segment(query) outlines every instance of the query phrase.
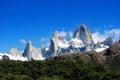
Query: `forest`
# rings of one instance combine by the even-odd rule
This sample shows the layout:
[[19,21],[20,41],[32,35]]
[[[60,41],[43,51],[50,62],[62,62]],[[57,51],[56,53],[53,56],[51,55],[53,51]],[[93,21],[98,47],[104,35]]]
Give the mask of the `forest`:
[[34,61],[36,60],[27,61],[21,62],[23,61],[8,61],[4,60],[0,61],[0,80],[120,80],[120,71],[118,71],[112,70],[107,67],[106,67],[103,65],[96,63],[93,62],[85,63],[83,61],[79,60],[74,61],[70,60],[62,60],[46,59],[48,60],[40,61]]

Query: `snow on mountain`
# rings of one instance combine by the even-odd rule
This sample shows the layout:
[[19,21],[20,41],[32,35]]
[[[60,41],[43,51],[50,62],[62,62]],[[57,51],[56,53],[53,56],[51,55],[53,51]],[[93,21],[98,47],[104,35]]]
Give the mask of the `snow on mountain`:
[[14,48],[10,49],[10,51],[6,54],[4,54],[10,58],[10,60],[16,60],[27,61],[28,59],[22,56],[23,52],[19,51],[17,48]]
[[[28,59],[22,56],[18,56],[20,55],[16,56],[6,53],[0,53],[0,61],[2,59],[4,55],[9,57],[10,60],[17,60],[24,61],[28,61]],[[12,50],[13,50],[13,49],[12,48]],[[17,54],[17,53],[16,52],[16,54]]]
[[110,47],[108,46],[104,46],[106,45],[102,44],[98,46],[100,47],[97,48],[96,47],[94,51],[99,52],[101,52],[107,49],[108,48]]
[[61,48],[68,48],[70,46],[67,44],[65,44],[60,41],[58,41],[58,46]]
[[2,59],[3,53],[0,53],[0,61]]
[[94,42],[91,36],[90,32],[91,31],[87,29],[85,24],[83,24],[75,31],[74,38],[78,38],[78,39],[82,40],[82,41],[85,45],[88,44],[94,43]]
[[67,40],[63,37],[58,37],[58,46],[61,48],[68,48],[69,46],[69,44]]
[[4,54],[10,58],[10,60],[18,60],[23,61],[27,61],[29,60],[25,57],[21,56],[13,56],[8,54]]
[[113,42],[113,39],[111,37],[107,37],[109,38],[106,38],[106,40],[102,42],[101,43],[107,46],[112,46]]
[[105,38],[107,39],[102,42],[99,42],[95,45],[97,45],[95,48],[96,53],[97,52],[101,52],[107,49],[108,48],[110,47],[108,46],[112,46],[113,42],[112,38],[111,37],[107,37],[109,38]]
[[[57,32],[54,33],[53,36],[51,40],[51,42],[50,46],[49,51],[52,56],[56,56],[60,53],[71,52],[69,53],[74,52],[82,52],[91,51],[95,51],[99,52],[104,50],[108,48],[113,42],[112,42],[111,38],[107,38],[104,42],[100,42],[100,44],[95,44],[93,38],[91,36],[90,29],[89,31],[86,27],[86,25],[82,24],[75,32],[74,37],[68,41],[63,37],[59,37]],[[104,44],[103,45],[103,46],[100,45]]]
[[36,48],[32,46],[32,42],[30,41],[29,41],[26,46],[24,51],[23,56],[28,58],[30,60],[32,59],[37,60],[43,60],[44,58],[43,59],[41,49],[36,49]]
[[113,41],[111,37],[108,37],[105,41],[96,43],[95,44],[93,38],[91,36],[90,30],[87,29],[85,24],[83,24],[75,31],[74,36],[74,37],[69,40],[67,40],[63,37],[65,36],[59,36],[57,31],[55,31],[51,39],[50,46],[47,50],[43,45],[41,48],[34,48],[36,47],[32,46],[32,42],[30,41],[27,43],[25,48],[23,52],[19,51],[17,48],[13,48],[7,53],[6,54],[0,53],[0,59],[2,59],[4,55],[8,56],[10,59],[11,60],[18,60],[25,61],[33,59],[36,60],[43,60],[48,57],[56,56],[61,53],[67,53],[65,52],[71,53],[76,52],[80,52],[93,51],[100,52],[108,48],[113,44]]
[[80,39],[76,38],[72,38],[69,42],[69,44],[77,48],[81,47],[85,46],[84,45]]
[[58,46],[58,40],[59,42],[58,37],[58,33],[59,32],[55,31],[51,40],[50,45],[49,51],[52,57],[53,56],[57,56]]
[[0,54],[0,59],[1,61],[2,57]]
[[16,48],[11,48],[13,49],[9,49],[11,50],[7,53],[10,55],[16,57],[22,57],[22,52],[20,51]]
[[108,48],[109,47],[104,48],[106,47],[102,47],[100,48],[96,48],[95,51],[97,52],[101,52]]

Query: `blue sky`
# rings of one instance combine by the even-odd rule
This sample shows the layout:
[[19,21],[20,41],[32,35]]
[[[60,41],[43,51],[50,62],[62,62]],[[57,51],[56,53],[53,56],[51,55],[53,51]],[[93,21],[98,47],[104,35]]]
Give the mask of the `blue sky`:
[[[9,49],[13,47],[17,47],[18,49],[23,50],[25,45],[21,43],[24,43],[29,40],[31,40],[32,41],[34,46],[39,47],[41,47],[41,39],[45,40],[50,39],[54,31],[57,30],[61,32],[65,32],[69,34],[69,32],[74,32],[79,25],[83,23],[85,23],[92,33],[97,33],[97,35],[102,35],[103,37],[106,31],[113,33],[112,32],[112,30],[115,34],[119,35],[120,23],[120,1],[118,0],[0,0],[0,43],[1,47],[0,48],[0,52],[5,52],[9,51]],[[116,32],[117,29],[117,34]]]

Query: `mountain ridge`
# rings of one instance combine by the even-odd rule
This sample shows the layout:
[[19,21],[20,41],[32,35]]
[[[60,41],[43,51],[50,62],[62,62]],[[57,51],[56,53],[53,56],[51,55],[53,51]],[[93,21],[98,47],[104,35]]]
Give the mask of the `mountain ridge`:
[[[6,54],[4,54],[4,55],[9,57],[11,60],[13,56],[14,58],[13,60],[21,60],[21,58],[26,58],[23,60],[32,60],[30,59],[38,60],[42,60],[47,58],[50,57],[58,56],[61,53],[76,53],[83,52],[92,51],[101,52],[110,47],[113,43],[113,41],[111,37],[107,38],[106,40],[102,42],[97,42],[99,43],[95,44],[90,32],[89,28],[88,30],[85,24],[81,24],[79,28],[77,29],[76,30],[74,34],[73,38],[72,38],[69,40],[67,40],[63,37],[59,36],[57,31],[55,31],[51,39],[50,46],[48,50],[46,50],[44,46],[44,48],[36,48],[33,46],[31,41],[28,41],[25,48],[23,52],[19,51],[17,48],[13,48]],[[19,59],[15,58],[18,57],[19,56]]]

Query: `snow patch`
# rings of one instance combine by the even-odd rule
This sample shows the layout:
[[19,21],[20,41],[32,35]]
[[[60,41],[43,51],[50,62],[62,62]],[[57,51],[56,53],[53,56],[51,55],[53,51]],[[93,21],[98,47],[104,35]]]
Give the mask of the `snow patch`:
[[72,45],[77,48],[82,47],[84,46],[82,41],[80,39],[74,38],[70,40],[69,43],[71,45]]

